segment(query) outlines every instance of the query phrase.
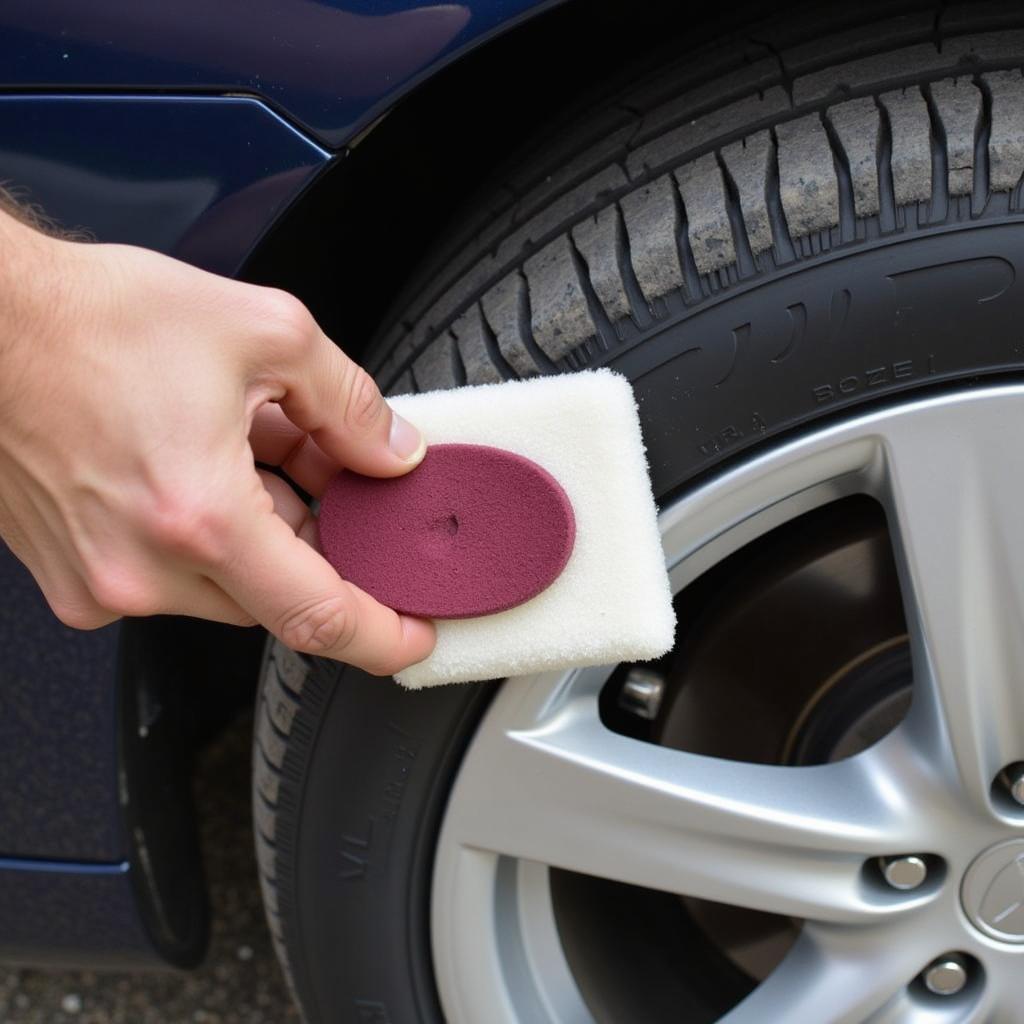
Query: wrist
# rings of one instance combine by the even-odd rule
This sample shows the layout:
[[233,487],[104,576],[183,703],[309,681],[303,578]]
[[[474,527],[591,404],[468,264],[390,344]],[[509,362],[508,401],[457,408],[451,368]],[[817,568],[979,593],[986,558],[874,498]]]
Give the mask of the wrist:
[[42,294],[53,284],[45,279],[53,273],[53,269],[58,260],[57,250],[63,243],[37,230],[26,220],[9,212],[5,205],[0,205],[0,316],[6,322],[15,315],[30,312],[30,307],[43,306]]
[[26,357],[54,333],[66,285],[61,248],[69,245],[41,233],[19,219],[0,209],[0,400],[5,404],[14,397],[10,389],[17,388]]

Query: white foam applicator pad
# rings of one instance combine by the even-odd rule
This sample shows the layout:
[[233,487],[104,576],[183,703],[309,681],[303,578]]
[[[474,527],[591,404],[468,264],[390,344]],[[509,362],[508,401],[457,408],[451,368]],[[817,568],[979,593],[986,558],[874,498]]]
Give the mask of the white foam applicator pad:
[[437,645],[431,656],[395,677],[405,686],[416,689],[445,683],[486,680],[570,667],[657,658],[669,650],[674,640],[675,618],[636,405],[630,383],[622,376],[605,369],[391,398],[392,407],[422,430],[428,444],[452,443],[487,445],[517,453],[537,463],[558,481],[572,504],[576,528],[574,547],[561,574],[544,590],[518,607],[474,618],[437,620]]

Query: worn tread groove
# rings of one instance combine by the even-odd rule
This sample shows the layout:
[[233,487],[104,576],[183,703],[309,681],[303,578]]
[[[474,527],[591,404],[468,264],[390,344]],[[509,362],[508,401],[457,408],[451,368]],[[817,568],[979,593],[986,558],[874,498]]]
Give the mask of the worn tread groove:
[[1010,192],[1009,209],[1012,211],[1020,211],[1024,205],[1024,171],[1018,180],[1016,184]]
[[271,663],[282,686],[295,697],[301,696],[304,679],[304,674],[308,669],[308,665],[298,653],[288,651],[289,657],[271,657]]
[[518,376],[502,354],[493,330],[480,308],[481,334],[489,357],[504,380],[518,379]]
[[538,371],[543,374],[550,374],[555,372],[555,365],[543,350],[539,347],[533,334],[531,301],[529,283],[521,267],[515,272],[520,281],[520,287],[518,293],[518,324],[520,340],[533,360]]
[[773,143],[770,135],[766,130],[745,137],[739,142],[722,148],[719,152],[724,168],[732,182],[739,211],[742,215],[747,244],[756,262],[756,258],[771,250],[773,243],[772,226],[767,204],[767,184],[770,165],[774,157]]
[[[282,741],[287,741],[289,736],[289,732],[278,727],[264,697],[264,699],[261,704],[261,719],[266,722],[266,727],[270,732],[271,736],[276,739]],[[272,757],[271,763],[276,764]]]
[[624,229],[619,218],[617,205],[612,203],[599,214],[575,224],[568,233],[572,243],[586,267],[586,274],[596,299],[600,304],[609,321],[614,324],[631,316],[632,309],[623,278],[618,256],[620,246],[617,234]]
[[415,385],[413,380],[411,371],[407,370],[395,378],[393,378],[392,383],[384,389],[385,395],[389,397],[415,393]]
[[833,140],[845,157],[853,196],[853,212],[858,229],[864,226],[861,222],[878,215],[880,203],[879,197],[878,154],[882,131],[877,101],[874,97],[855,99],[831,106],[825,111],[826,127],[834,131]]
[[[270,762],[262,748],[257,741],[256,746],[260,759],[260,765],[261,769],[265,769],[268,774],[268,780],[272,783],[280,777],[280,771]],[[271,797],[268,793],[267,799],[272,802],[276,802],[277,797]]]
[[271,810],[275,810],[277,806],[276,802],[271,802],[261,793],[258,792],[254,794],[254,799],[258,800],[262,805]]
[[887,108],[876,97],[875,102],[879,114],[880,134],[877,156],[877,169],[879,200],[879,225],[882,235],[897,231],[897,211],[891,162],[892,158],[892,127]]
[[726,202],[726,211],[730,222],[740,279],[756,274],[757,270],[748,235],[737,186],[721,152],[717,151],[715,155],[723,179]]
[[946,215],[970,216],[974,181],[976,148],[979,125],[983,115],[983,96],[971,78],[960,76],[933,83],[930,88],[935,111],[941,121],[945,138],[946,162],[948,170],[946,195],[951,212]]
[[[256,778],[256,784],[260,791],[265,796],[267,800],[276,804],[278,800],[279,788],[279,779],[275,778],[273,774],[265,774],[268,765],[264,764],[255,770]],[[260,760],[265,761],[261,752]]]
[[684,283],[683,289],[688,303],[693,304],[706,297],[709,293],[696,264],[689,242],[689,227],[682,197],[675,185],[675,181],[670,179],[672,186],[672,198],[676,213],[676,246]]
[[263,746],[259,736],[257,734],[257,740],[259,751],[268,770],[276,776],[280,776],[281,772],[281,768],[274,762],[266,750]]
[[[254,813],[253,821],[257,832],[257,840],[272,847],[274,843],[274,836],[273,831],[275,824],[276,807],[266,804],[266,809]],[[257,796],[260,801],[266,802],[262,796]]]
[[298,704],[294,696],[286,690],[279,680],[278,672],[268,672],[264,688],[264,700],[274,724],[283,735],[287,735],[298,708]]
[[526,304],[526,321],[528,325],[530,313],[526,296],[528,284],[521,269],[517,269],[493,286],[481,299],[481,306],[486,320],[494,333],[499,349],[518,376],[531,376],[539,373],[538,362],[528,344],[523,332],[524,319],[523,311]]
[[281,768],[273,759],[271,755],[266,749],[264,745],[262,736],[257,735],[256,742],[266,766],[274,775],[281,776]]
[[455,364],[457,344],[450,330],[444,330],[439,333],[432,344],[422,351],[413,362],[411,369],[413,379],[418,391],[425,392],[449,389],[456,383]]
[[981,74],[973,80],[981,95],[981,112],[976,128],[974,144],[973,183],[971,195],[971,216],[980,217],[988,202],[990,191],[990,173],[989,152],[992,124],[992,114],[993,96],[988,83]]
[[898,228],[917,225],[921,211],[930,206],[933,193],[933,175],[934,143],[927,103],[919,87],[915,86],[893,92],[883,93],[877,97],[887,115],[890,128],[891,168],[895,203],[899,212],[897,220]]
[[768,212],[771,223],[773,239],[773,252],[776,265],[785,265],[796,261],[796,251],[786,221],[782,206],[778,162],[778,140],[774,128],[771,132],[772,150],[766,178],[766,196]]
[[588,265],[580,252],[573,235],[567,234],[570,256],[577,274],[590,316],[596,328],[595,339],[599,347],[608,352],[617,344],[618,338],[616,331],[603,305],[598,298],[591,279]]
[[822,124],[832,152],[833,166],[838,188],[839,230],[839,242],[844,243],[855,241],[857,218],[855,207],[853,179],[849,158],[827,110],[822,116]]
[[453,334],[453,342],[450,347],[451,369],[454,387],[461,387],[467,385],[467,373],[458,344],[457,340]]
[[932,224],[945,220],[949,213],[948,166],[946,133],[934,100],[930,83],[926,83],[921,90],[929,117],[931,149],[931,184],[932,188],[928,219]]
[[615,235],[616,252],[615,257],[631,311],[632,320],[637,326],[642,328],[650,325],[653,321],[653,313],[634,272],[629,246],[628,235],[620,203],[615,201],[614,208],[618,221],[618,225]]
[[678,233],[680,229],[676,187],[671,175],[662,175],[651,182],[624,195],[620,200],[632,264],[636,278],[653,313],[657,318],[658,302],[662,296],[683,286],[685,282],[683,270],[679,257]]
[[473,385],[496,383],[508,378],[503,373],[488,347],[487,336],[488,329],[479,304],[475,304],[459,317],[450,328],[462,365],[466,383]]
[[539,348],[556,367],[570,352],[578,350],[596,336],[598,329],[590,310],[584,290],[580,267],[574,257],[571,232],[562,235],[524,263],[523,270],[527,282],[531,310],[530,331]]

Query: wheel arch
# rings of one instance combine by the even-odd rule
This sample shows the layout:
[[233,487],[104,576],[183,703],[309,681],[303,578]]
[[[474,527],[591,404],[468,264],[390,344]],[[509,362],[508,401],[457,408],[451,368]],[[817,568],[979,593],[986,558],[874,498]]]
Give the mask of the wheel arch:
[[586,109],[582,101],[664,61],[667,55],[689,52],[735,33],[737,64],[769,56],[771,47],[740,35],[736,27],[748,13],[759,21],[808,4],[795,0],[759,4],[741,0],[723,13],[710,9],[686,16],[669,0],[563,0],[542,6],[485,41],[406,94],[362,132],[271,229],[250,256],[241,274],[247,280],[285,288],[302,298],[328,334],[358,359],[436,240],[485,189],[500,197],[495,214],[517,198],[502,189],[502,172],[529,142]]

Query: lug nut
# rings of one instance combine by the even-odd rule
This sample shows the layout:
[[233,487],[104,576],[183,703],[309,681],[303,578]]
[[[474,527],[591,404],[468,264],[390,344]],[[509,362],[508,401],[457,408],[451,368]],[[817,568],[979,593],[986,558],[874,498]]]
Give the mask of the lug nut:
[[649,669],[633,668],[628,673],[619,695],[619,705],[625,710],[641,718],[652,720],[656,718],[659,712],[665,689],[665,681],[662,675]]
[[1024,805],[1024,763],[1015,763],[1005,770],[1005,776],[1008,789],[1011,796],[1016,803]]
[[918,855],[905,855],[881,859],[881,870],[884,878],[888,885],[897,890],[906,891],[918,888],[926,879],[928,871],[926,861]]
[[968,978],[967,968],[961,959],[954,955],[947,955],[940,958],[927,967],[923,973],[923,981],[926,988],[933,994],[943,996],[950,996],[959,993],[966,985]]

